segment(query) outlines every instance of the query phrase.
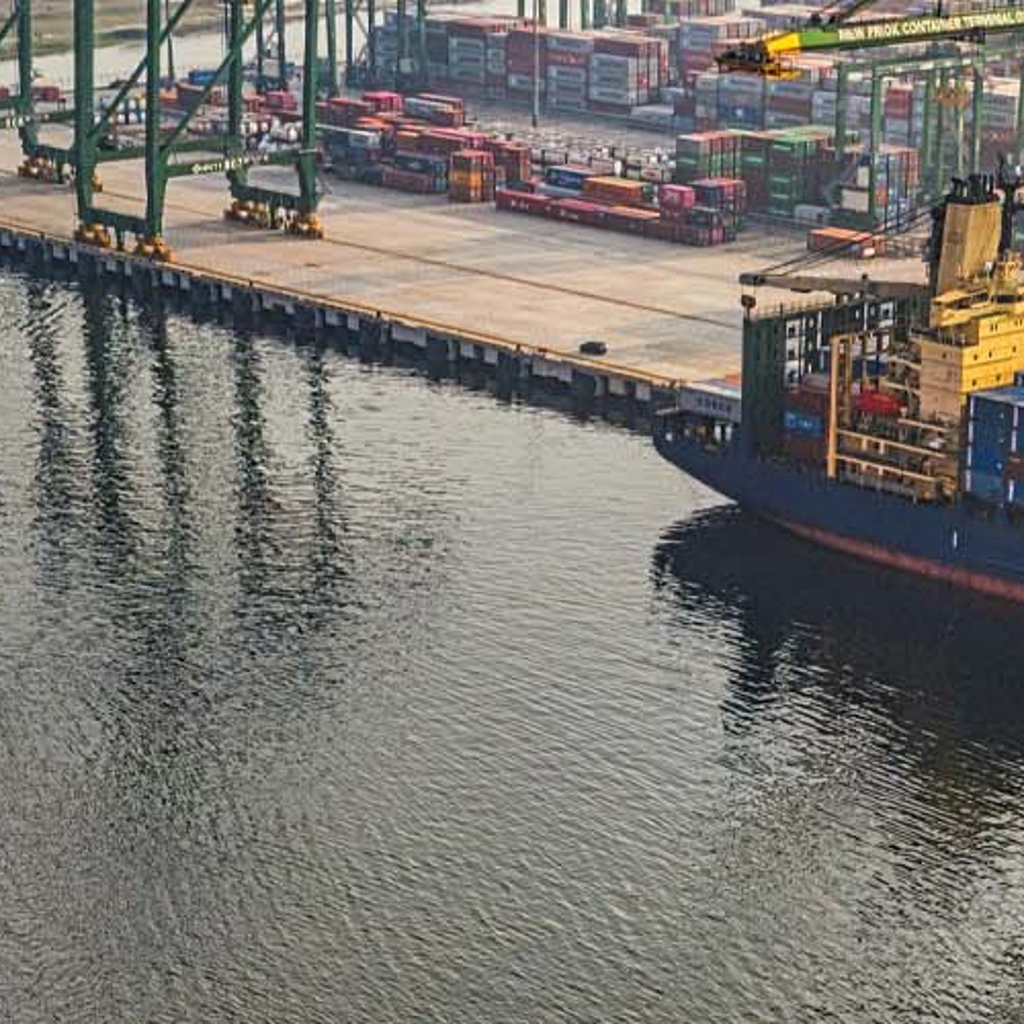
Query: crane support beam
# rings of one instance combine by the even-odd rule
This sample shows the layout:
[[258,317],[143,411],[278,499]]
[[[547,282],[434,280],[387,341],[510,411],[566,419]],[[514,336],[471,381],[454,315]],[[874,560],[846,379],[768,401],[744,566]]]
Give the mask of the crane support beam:
[[161,134],[160,89],[160,65],[162,22],[162,0],[147,0],[147,57],[146,90],[145,172],[147,196],[145,220],[146,229],[145,234],[148,239],[156,239],[162,232],[163,203],[166,186],[166,179],[160,158]]
[[278,74],[278,89],[287,90],[288,86],[286,32],[286,17],[285,0],[276,0],[275,7],[275,27],[277,46]]
[[15,7],[0,27],[0,45],[4,42],[9,34],[17,27],[19,16],[19,10]]
[[74,154],[76,198],[80,209],[88,209],[92,206],[93,186],[93,175],[95,167],[95,138],[92,134],[92,121],[94,106],[94,0],[74,0],[74,71],[75,89]]
[[[107,107],[96,121],[91,134],[98,139],[109,126],[110,120],[147,71],[148,55],[137,64],[133,71],[120,87],[114,99]],[[195,0],[183,0],[168,19],[159,34],[160,46],[167,44],[175,28],[191,7]]]
[[810,25],[803,29],[771,34],[728,50],[716,59],[721,70],[744,71],[774,77],[786,77],[793,73],[785,67],[785,58],[808,52],[863,49],[884,46],[908,45],[936,40],[982,41],[990,34],[1024,32],[1024,7],[1008,7],[973,13],[889,19],[842,24]]
[[326,32],[328,79],[327,84],[327,92],[329,97],[334,97],[338,95],[339,86],[337,48],[337,13],[336,0],[325,0],[324,9]]

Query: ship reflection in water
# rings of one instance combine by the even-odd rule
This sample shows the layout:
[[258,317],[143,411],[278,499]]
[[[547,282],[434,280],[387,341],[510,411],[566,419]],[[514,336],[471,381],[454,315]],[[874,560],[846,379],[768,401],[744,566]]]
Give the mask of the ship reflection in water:
[[750,928],[749,902],[759,903],[764,942],[787,961],[797,944],[808,969],[820,974],[812,1004],[841,1020],[1017,1020],[1024,1001],[1024,690],[1020,651],[1024,620],[1018,608],[847,559],[806,543],[733,507],[698,513],[666,532],[654,555],[653,580],[660,604],[669,596],[673,626],[681,632],[712,631],[724,674],[721,703],[723,794],[713,841],[723,896],[722,930]]

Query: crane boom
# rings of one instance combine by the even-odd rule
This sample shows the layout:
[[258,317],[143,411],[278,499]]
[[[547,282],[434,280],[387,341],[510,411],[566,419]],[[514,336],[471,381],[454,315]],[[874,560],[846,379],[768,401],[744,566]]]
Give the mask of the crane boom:
[[802,293],[830,293],[836,295],[866,295],[881,299],[906,298],[923,298],[929,296],[928,286],[922,283],[897,281],[876,281],[865,275],[859,278],[843,278],[764,271],[740,274],[739,283],[746,287],[767,287]]
[[810,25],[802,29],[773,33],[731,49],[717,58],[718,67],[724,71],[740,71],[778,78],[791,77],[794,73],[785,66],[784,59],[801,53],[898,45],[907,45],[942,39],[982,40],[988,33],[1024,32],[1024,7],[1008,7],[973,13]]

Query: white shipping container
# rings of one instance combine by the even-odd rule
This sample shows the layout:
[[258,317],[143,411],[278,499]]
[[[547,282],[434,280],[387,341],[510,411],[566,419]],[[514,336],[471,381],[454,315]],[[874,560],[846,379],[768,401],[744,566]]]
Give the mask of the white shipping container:
[[827,224],[830,210],[826,207],[809,204],[796,204],[793,209],[794,220],[799,224],[808,226],[823,225]]
[[850,188],[841,188],[841,207],[854,212],[865,213],[869,213],[869,192],[866,190]]
[[639,105],[643,97],[639,91],[633,90],[614,90],[602,88],[596,88],[591,86],[588,91],[589,98],[600,102],[626,106],[632,106]]
[[549,50],[580,53],[590,53],[594,47],[594,40],[592,36],[558,32],[560,33],[549,33],[546,38],[546,45]]

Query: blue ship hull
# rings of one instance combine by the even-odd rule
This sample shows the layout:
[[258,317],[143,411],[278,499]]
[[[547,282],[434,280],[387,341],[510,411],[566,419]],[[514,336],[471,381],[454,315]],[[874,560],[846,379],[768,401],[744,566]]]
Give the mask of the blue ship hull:
[[937,506],[913,502],[894,495],[829,481],[825,477],[780,463],[748,457],[738,442],[715,449],[667,429],[656,432],[655,443],[660,454],[685,472],[755,514],[779,524],[801,536],[853,556],[1024,603],[1024,526],[1013,524],[1002,510],[972,510],[963,505]]

